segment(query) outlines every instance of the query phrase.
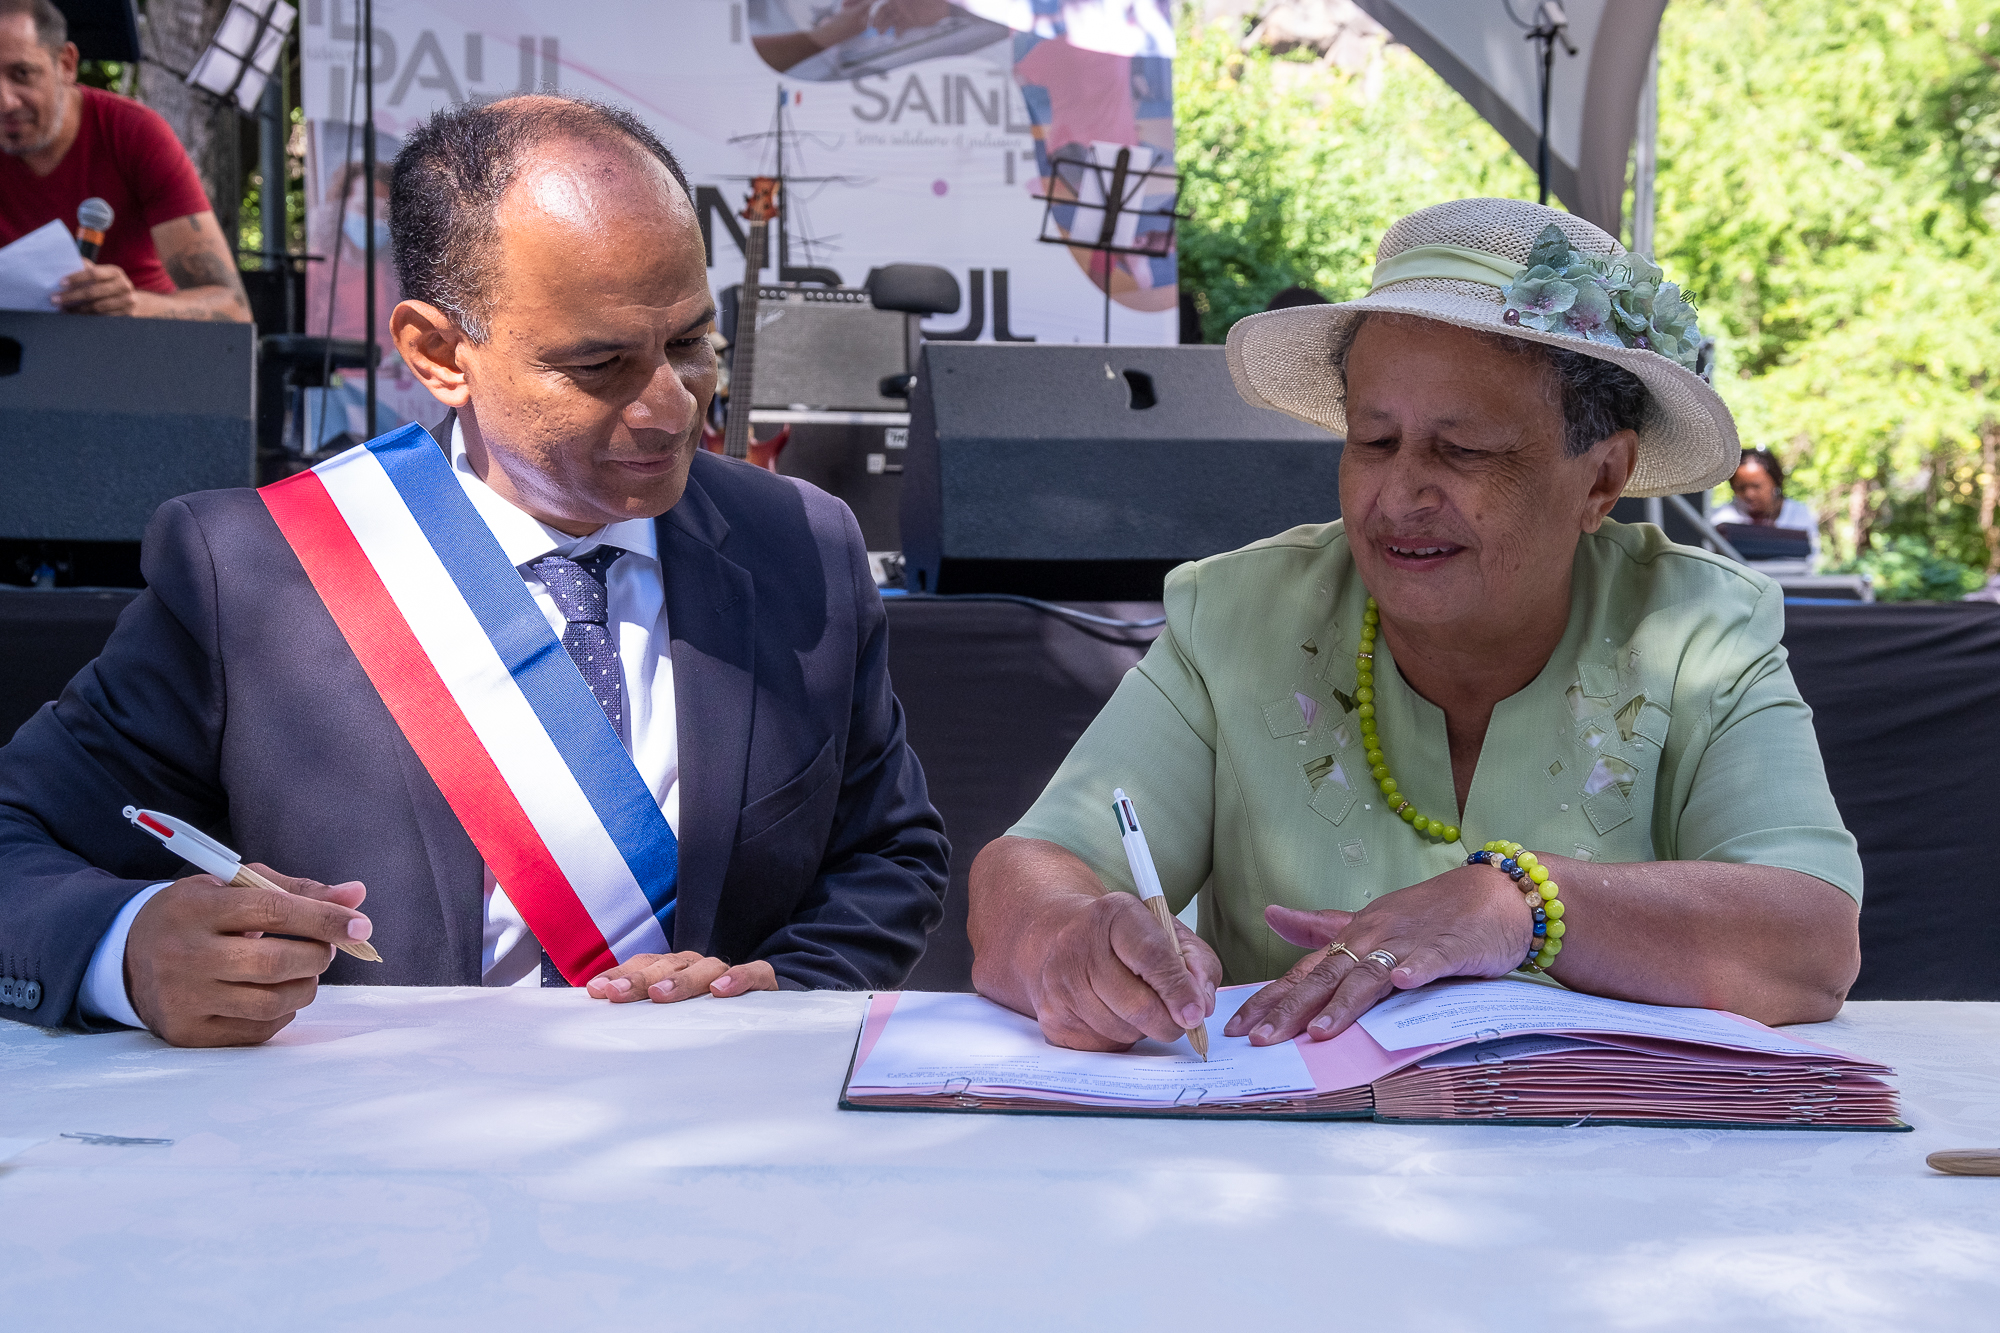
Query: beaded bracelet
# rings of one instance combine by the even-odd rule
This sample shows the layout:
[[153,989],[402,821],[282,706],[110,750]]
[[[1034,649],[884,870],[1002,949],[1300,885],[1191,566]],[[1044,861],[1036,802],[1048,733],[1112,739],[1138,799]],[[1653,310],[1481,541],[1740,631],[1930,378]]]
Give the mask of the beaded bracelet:
[[1546,971],[1561,951],[1566,927],[1562,919],[1565,909],[1558,896],[1559,887],[1532,852],[1513,842],[1493,841],[1467,857],[1466,865],[1483,864],[1495,866],[1522,887],[1525,899],[1533,917],[1533,934],[1528,955],[1519,969],[1530,972]]

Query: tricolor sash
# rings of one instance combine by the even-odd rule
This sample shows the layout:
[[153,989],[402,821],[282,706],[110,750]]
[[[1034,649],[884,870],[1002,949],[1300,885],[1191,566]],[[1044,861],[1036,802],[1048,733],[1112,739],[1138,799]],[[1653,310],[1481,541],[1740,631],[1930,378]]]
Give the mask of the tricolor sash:
[[679,861],[675,835],[588,686],[429,434],[412,424],[259,491],[263,501],[382,700],[490,869],[567,980],[578,985],[633,954],[669,951]]

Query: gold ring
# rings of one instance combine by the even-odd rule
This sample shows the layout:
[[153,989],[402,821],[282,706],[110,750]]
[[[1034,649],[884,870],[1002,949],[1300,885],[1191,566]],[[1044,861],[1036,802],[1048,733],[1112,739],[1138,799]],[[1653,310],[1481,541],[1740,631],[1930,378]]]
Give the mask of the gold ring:
[[1327,956],[1330,960],[1333,953],[1342,953],[1358,964],[1362,959],[1343,943],[1337,941],[1327,946],[1329,951]]

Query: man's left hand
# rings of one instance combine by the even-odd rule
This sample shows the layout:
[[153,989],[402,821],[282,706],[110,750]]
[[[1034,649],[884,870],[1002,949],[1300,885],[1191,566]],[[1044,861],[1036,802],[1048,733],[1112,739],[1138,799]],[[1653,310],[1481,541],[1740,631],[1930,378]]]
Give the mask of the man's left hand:
[[658,1003],[672,1003],[706,994],[726,998],[754,991],[776,991],[779,985],[770,963],[760,960],[732,966],[719,959],[690,952],[667,954],[642,954],[592,979],[585,988],[591,997],[622,1004],[648,998]]
[[137,302],[136,289],[123,269],[115,265],[87,263],[85,267],[67,276],[51,299],[54,304],[67,313],[131,316],[135,313]]
[[[1291,944],[1319,949],[1247,1000],[1225,1028],[1225,1036],[1249,1036],[1253,1046],[1292,1040],[1303,1030],[1316,1040],[1332,1039],[1394,990],[1413,989],[1445,976],[1500,977],[1521,965],[1533,924],[1520,890],[1501,871],[1484,865],[1459,867],[1433,879],[1378,898],[1359,912],[1304,911],[1273,905],[1264,911],[1268,924]],[[1393,967],[1368,956],[1379,949],[1397,960]],[[1329,947],[1338,940],[1353,956]]]

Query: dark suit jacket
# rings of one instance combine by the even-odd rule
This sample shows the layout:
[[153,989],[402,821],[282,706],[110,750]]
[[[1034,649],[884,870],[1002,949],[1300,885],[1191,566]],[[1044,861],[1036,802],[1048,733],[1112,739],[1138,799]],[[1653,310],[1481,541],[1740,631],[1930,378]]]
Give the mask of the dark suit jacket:
[[[0,1004],[0,1017],[89,1028],[76,1003],[94,944],[134,892],[190,870],[119,816],[126,803],[186,817],[253,860],[327,883],[363,880],[382,964],[335,955],[328,983],[479,985],[483,862],[375,691],[256,493],[234,490],[192,494],[161,506],[146,535],[142,564],[149,588],[122,615],[102,654],[0,749],[0,975],[40,983],[35,1008]],[[767,958],[786,988],[893,988],[909,973],[941,915],[949,851],[887,674],[886,620],[856,524],[844,505],[812,487],[698,451],[684,499],[657,523],[674,672],[681,780],[680,871],[673,945],[736,962]]]

